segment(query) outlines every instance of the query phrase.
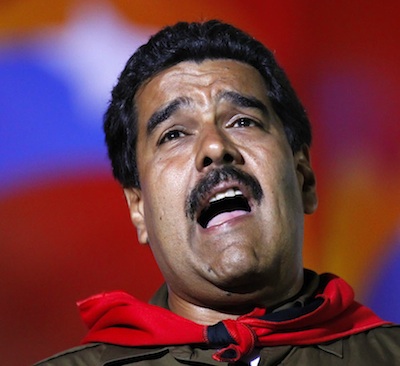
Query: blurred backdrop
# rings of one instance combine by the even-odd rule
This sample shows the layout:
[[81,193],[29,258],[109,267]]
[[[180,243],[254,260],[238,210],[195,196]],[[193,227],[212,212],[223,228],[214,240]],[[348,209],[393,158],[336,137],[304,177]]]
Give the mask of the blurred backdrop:
[[26,365],[78,343],[85,331],[75,307],[75,301],[104,290],[123,289],[146,301],[162,281],[148,248],[137,243],[135,231],[131,225],[121,189],[111,176],[102,134],[102,116],[108,101],[111,89],[130,54],[160,27],[181,20],[223,19],[245,29],[275,51],[277,58],[284,67],[308,110],[314,128],[313,163],[317,173],[320,202],[318,212],[306,220],[305,265],[318,271],[333,271],[351,283],[356,290],[358,299],[365,302],[383,317],[399,322],[400,290],[400,112],[398,99],[400,95],[399,2],[334,1],[194,0],[137,1],[1,0],[0,5],[0,224],[0,351],[3,365]]

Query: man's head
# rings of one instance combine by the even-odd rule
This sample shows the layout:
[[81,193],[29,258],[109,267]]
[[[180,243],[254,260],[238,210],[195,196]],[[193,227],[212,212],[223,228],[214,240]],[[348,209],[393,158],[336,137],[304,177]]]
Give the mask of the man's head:
[[170,303],[177,299],[197,306],[225,311],[241,311],[243,306],[271,305],[295,294],[302,285],[302,259],[303,215],[314,211],[316,204],[314,175],[309,160],[310,129],[306,115],[283,73],[270,54],[261,44],[234,28],[217,22],[200,24],[179,24],[156,35],[132,57],[113,92],[113,100],[107,113],[105,125],[110,155],[113,160],[114,172],[124,187],[131,214],[141,242],[149,242],[155,257],[169,287]]
[[199,62],[209,59],[228,59],[240,61],[249,64],[257,69],[265,81],[272,107],[283,123],[286,135],[293,152],[298,151],[303,144],[310,146],[311,142],[311,127],[303,106],[292,88],[284,72],[276,62],[273,55],[266,47],[246,33],[230,25],[215,20],[202,23],[190,23],[180,22],[173,26],[165,28],[153,36],[148,43],[139,48],[128,61],[113,91],[110,105],[106,114],[104,126],[110,159],[112,163],[114,176],[125,187],[139,187],[140,181],[137,170],[137,154],[136,150],[137,134],[137,116],[134,96],[141,85],[162,70],[184,61],[194,61]]

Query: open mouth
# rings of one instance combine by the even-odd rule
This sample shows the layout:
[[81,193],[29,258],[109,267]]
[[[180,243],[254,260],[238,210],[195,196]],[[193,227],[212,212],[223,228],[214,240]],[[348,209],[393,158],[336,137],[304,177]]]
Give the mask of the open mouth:
[[211,197],[207,206],[201,212],[197,220],[200,225],[205,228],[218,225],[231,219],[242,215],[251,211],[251,209],[248,200],[238,188],[231,188],[223,192],[220,192]]

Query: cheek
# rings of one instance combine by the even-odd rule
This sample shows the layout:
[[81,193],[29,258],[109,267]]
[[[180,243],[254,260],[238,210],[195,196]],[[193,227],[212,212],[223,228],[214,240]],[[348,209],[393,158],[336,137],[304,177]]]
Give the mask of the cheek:
[[271,144],[270,148],[260,145],[253,148],[261,152],[253,158],[254,165],[253,169],[255,176],[259,179],[265,194],[270,202],[276,202],[280,209],[287,212],[288,216],[297,215],[298,209],[302,212],[301,203],[301,198],[299,186],[299,181],[295,170],[293,156],[290,148],[282,148],[282,145]]
[[288,165],[290,165],[291,157],[286,156],[287,154],[274,144],[267,147],[262,144],[257,145],[252,145],[252,150],[248,152],[246,161],[252,164],[252,168],[253,173],[258,179],[263,180],[268,184],[278,186],[283,182],[287,180],[289,173]]
[[143,182],[143,189],[144,209],[146,225],[150,236],[156,235],[169,236],[178,231],[178,227],[182,225],[185,218],[185,206],[187,191],[186,185],[187,177],[182,169],[174,169],[166,166],[151,169],[151,174],[148,174]]

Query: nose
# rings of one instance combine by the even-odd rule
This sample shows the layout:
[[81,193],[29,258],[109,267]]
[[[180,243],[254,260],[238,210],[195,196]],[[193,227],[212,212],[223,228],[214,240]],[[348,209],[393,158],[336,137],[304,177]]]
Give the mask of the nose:
[[234,142],[231,141],[227,135],[216,126],[203,130],[198,145],[195,164],[198,171],[201,171],[209,166],[215,165],[234,164],[244,164],[244,159]]

